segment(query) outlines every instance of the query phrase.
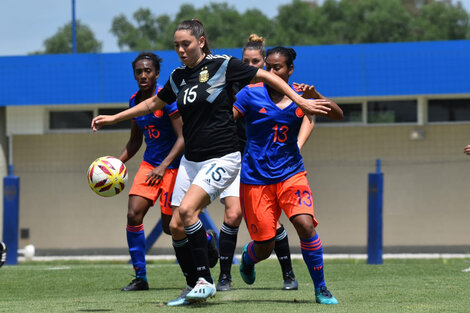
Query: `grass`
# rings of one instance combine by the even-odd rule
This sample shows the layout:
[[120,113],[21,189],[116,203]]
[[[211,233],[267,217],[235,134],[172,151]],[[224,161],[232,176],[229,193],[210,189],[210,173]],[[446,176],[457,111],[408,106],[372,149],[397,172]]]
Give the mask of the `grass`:
[[[313,286],[307,270],[302,260],[293,260],[294,269],[299,283],[299,291],[281,291],[282,283],[280,268],[276,260],[267,260],[257,265],[257,281],[250,286],[244,284],[238,272],[238,266],[233,266],[233,290],[229,292],[218,292],[216,297],[202,304],[175,308],[165,306],[166,302],[175,298],[185,285],[178,265],[171,261],[155,261],[148,265],[148,276],[151,290],[142,292],[121,292],[120,288],[131,281],[133,272],[130,265],[120,262],[89,262],[81,261],[25,262],[15,266],[5,266],[0,269],[0,312],[198,312],[236,313],[267,312],[271,313],[310,312],[440,312],[470,312],[470,273],[461,272],[470,265],[461,259],[403,260],[386,259],[383,265],[367,265],[364,260],[326,260],[325,266],[327,285],[340,303],[334,306],[316,304],[313,295]],[[212,272],[214,277],[218,277],[218,265]]]

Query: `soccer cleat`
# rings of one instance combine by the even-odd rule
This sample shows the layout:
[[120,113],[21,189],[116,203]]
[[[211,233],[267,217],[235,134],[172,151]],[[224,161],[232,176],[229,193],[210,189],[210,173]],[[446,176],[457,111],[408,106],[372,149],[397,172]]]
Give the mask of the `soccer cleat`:
[[338,302],[337,300],[331,293],[327,288],[326,286],[322,286],[322,287],[315,289],[315,294],[316,302],[322,304],[338,304]]
[[215,231],[211,229],[206,232],[211,236],[211,239],[208,243],[208,256],[209,264],[210,268],[214,268],[217,263],[219,258],[219,252],[217,246],[217,235]]
[[241,259],[239,270],[240,270],[240,274],[243,280],[246,284],[250,284],[250,285],[254,283],[256,278],[256,270],[254,265],[249,266],[244,264],[244,256],[247,251],[248,244],[246,244],[243,249]]
[[122,288],[121,291],[132,291],[149,290],[149,286],[147,281],[140,277],[136,277],[130,284]]
[[7,247],[5,243],[0,241],[0,266],[1,268],[4,264],[6,260],[7,251]]
[[192,303],[186,298],[187,294],[193,289],[189,286],[186,286],[186,288],[182,290],[182,291],[178,296],[176,299],[172,300],[167,303],[167,306],[178,306],[189,305]]
[[230,291],[231,289],[231,284],[232,280],[231,277],[230,277],[225,274],[221,274],[219,277],[218,282],[216,286],[216,290],[219,291]]
[[282,290],[297,290],[298,288],[298,283],[292,270],[291,270],[284,275],[283,286]]
[[197,282],[195,287],[186,295],[186,297],[190,302],[193,301],[201,302],[206,300],[207,298],[215,296],[216,292],[216,288],[215,288],[214,284],[208,282],[202,277],[200,277]]

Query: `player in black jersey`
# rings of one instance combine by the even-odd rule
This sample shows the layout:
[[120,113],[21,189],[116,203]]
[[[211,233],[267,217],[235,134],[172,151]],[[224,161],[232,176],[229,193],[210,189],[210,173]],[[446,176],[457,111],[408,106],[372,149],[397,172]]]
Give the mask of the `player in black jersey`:
[[209,48],[206,34],[201,22],[195,19],[183,21],[178,25],[174,34],[175,50],[184,65],[174,70],[164,88],[155,96],[146,100],[131,108],[111,116],[101,115],[94,118],[91,126],[95,132],[104,125],[112,124],[157,110],[176,100],[180,114],[183,120],[183,135],[185,142],[185,151],[179,169],[172,200],[174,212],[170,226],[173,235],[173,220],[177,215],[182,221],[189,251],[198,280],[193,288],[184,295],[184,303],[191,301],[203,301],[215,295],[216,291],[210,271],[207,250],[206,230],[198,217],[199,212],[218,196],[220,192],[231,184],[239,172],[241,160],[232,109],[233,96],[231,84],[238,83],[242,86],[252,83],[264,82],[287,96],[307,114],[316,114],[325,115],[330,111],[329,102],[323,99],[305,99],[300,96],[281,78],[264,70],[252,67],[231,56],[219,55],[212,55]]

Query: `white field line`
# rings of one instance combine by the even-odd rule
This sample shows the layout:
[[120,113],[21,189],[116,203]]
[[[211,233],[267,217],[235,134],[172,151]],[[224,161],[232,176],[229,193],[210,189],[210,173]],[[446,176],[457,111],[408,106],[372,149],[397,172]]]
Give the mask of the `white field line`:
[[[29,258],[28,261],[45,261],[68,260],[102,261],[126,261],[131,258],[127,255],[85,255],[83,256],[34,256],[33,258]],[[383,254],[383,259],[448,259],[453,258],[466,259],[466,258],[470,259],[470,254],[432,253],[399,253],[395,254]],[[324,254],[324,259],[359,259],[357,260],[367,259],[367,254]],[[146,260],[175,260],[175,255],[147,255]],[[292,254],[291,259],[302,259],[302,254]],[[25,257],[18,257],[19,262],[26,261]],[[276,259],[276,257],[273,253],[269,259]],[[236,257],[239,261],[241,255],[237,253]]]

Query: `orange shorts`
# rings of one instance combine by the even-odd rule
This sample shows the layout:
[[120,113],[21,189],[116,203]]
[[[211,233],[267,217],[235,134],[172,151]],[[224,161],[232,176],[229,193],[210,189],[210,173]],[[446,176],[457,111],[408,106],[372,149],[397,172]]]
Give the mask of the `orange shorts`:
[[150,186],[146,183],[147,174],[155,168],[155,167],[147,162],[143,161],[140,166],[138,171],[134,179],[129,195],[135,195],[143,197],[150,200],[155,204],[156,200],[160,197],[160,202],[161,212],[166,215],[172,215],[171,198],[178,170],[179,169],[167,169],[162,179],[158,185]]
[[318,224],[314,216],[314,207],[312,194],[306,176],[306,172],[301,172],[280,183],[268,185],[261,185],[241,184],[240,197],[244,218],[252,240],[257,241],[264,241],[273,239],[276,235],[276,225],[283,210],[289,219],[295,215],[304,214],[311,215],[315,226]]

